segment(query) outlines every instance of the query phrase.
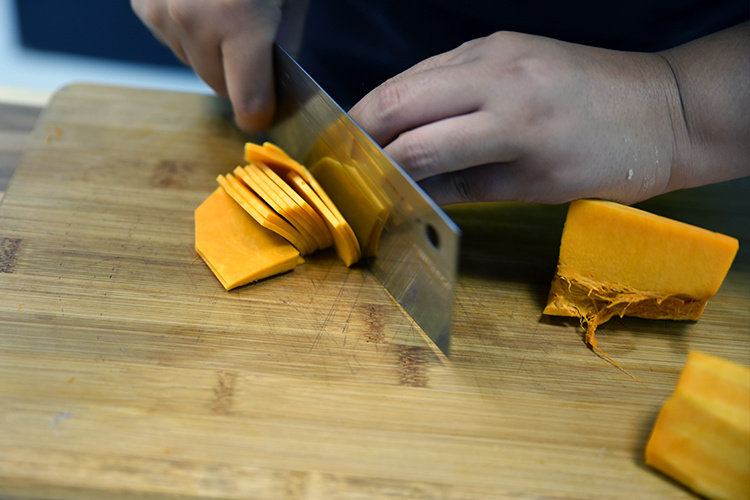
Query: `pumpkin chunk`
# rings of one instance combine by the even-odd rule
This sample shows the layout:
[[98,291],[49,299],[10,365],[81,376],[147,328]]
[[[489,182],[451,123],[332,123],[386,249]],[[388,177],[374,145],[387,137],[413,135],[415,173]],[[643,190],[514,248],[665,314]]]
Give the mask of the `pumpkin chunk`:
[[298,263],[299,253],[288,241],[257,223],[223,188],[219,187],[195,210],[195,249],[226,290],[294,269]]
[[728,360],[698,352],[690,352],[673,394],[663,406],[654,425],[645,453],[646,463],[681,482],[698,493],[711,498],[742,499],[750,498],[750,368],[736,364]]
[[350,224],[361,246],[364,256],[376,256],[378,242],[388,216],[387,208],[369,187],[358,171],[330,157],[323,157],[310,170],[326,191],[339,209],[344,217]]
[[731,265],[738,249],[738,241],[734,238],[612,202],[593,200],[578,200],[570,204],[563,231],[557,270],[552,283],[544,314],[579,317],[586,326],[586,343],[602,354],[596,345],[595,329],[614,315],[659,319],[698,320],[709,298],[717,292]]

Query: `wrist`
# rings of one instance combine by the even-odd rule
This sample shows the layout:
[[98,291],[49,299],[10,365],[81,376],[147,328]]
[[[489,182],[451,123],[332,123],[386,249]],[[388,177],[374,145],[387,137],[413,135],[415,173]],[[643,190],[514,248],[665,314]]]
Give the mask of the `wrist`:
[[671,130],[671,161],[668,166],[669,170],[669,175],[664,191],[667,192],[686,187],[682,173],[685,169],[685,159],[690,157],[689,151],[691,142],[691,132],[686,114],[687,113],[681,89],[679,74],[675,64],[667,53],[656,53],[655,57],[659,62],[661,75],[659,79],[662,83],[662,90],[664,98],[665,108]]
[[750,23],[743,24],[657,54],[663,65],[671,83],[667,92],[674,142],[674,152],[671,170],[670,189],[688,188],[750,175],[750,115],[746,112],[750,107],[750,95],[747,91],[750,75]]

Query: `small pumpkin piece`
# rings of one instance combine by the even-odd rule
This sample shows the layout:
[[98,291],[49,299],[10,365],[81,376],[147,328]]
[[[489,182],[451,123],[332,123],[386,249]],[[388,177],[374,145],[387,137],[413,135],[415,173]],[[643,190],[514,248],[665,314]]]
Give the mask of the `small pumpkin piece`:
[[295,269],[299,259],[299,252],[286,240],[272,231],[261,226],[227,194],[223,188],[219,187],[195,210],[195,249],[226,290]]
[[318,211],[330,229],[334,242],[334,246],[338,255],[346,266],[350,266],[356,262],[361,258],[360,248],[351,227],[346,223],[340,215],[338,217],[330,211],[327,205],[318,196],[315,190],[300,176],[295,172],[291,171],[286,174],[286,179],[293,188]]
[[309,170],[321,184],[352,228],[362,248],[364,255],[370,257],[376,255],[378,242],[388,216],[388,210],[375,194],[367,185],[359,172],[350,167],[345,165],[330,157],[323,157]]
[[222,187],[253,219],[264,227],[273,231],[286,239],[296,247],[302,255],[308,255],[315,250],[307,240],[291,225],[274,211],[253,192],[231,174],[225,176],[219,175],[216,180]]
[[673,394],[663,406],[655,423],[645,451],[646,463],[679,481],[707,498],[744,499],[750,498],[750,368],[737,364],[725,359],[694,351],[689,354]]

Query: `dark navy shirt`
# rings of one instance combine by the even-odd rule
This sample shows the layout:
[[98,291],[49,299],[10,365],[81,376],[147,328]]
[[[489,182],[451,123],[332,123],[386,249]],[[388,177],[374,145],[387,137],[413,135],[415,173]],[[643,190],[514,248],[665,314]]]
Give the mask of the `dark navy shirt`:
[[536,0],[511,1],[497,0],[311,0],[303,47],[300,57],[303,66],[345,107],[351,106],[372,88],[427,57],[453,49],[464,42],[502,30],[514,31],[545,36],[576,43],[619,50],[652,52],[667,49],[750,19],[750,0],[630,0],[623,2],[609,2],[601,0],[548,1]]

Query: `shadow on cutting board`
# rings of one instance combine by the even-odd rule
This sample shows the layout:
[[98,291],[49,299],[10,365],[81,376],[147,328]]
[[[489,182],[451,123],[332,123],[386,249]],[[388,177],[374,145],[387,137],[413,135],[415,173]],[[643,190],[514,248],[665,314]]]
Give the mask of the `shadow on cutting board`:
[[537,302],[545,305],[549,288],[557,263],[562,230],[568,205],[543,205],[508,202],[463,204],[445,207],[446,212],[462,230],[459,266],[460,275],[492,280],[528,283],[539,287]]
[[[502,281],[522,282],[540,287],[538,302],[543,306],[546,302],[548,290],[557,264],[560,242],[568,205],[543,205],[508,202],[461,204],[444,207],[446,212],[463,230],[460,252],[459,275]],[[750,264],[750,245],[743,244],[750,238],[750,227],[747,223],[748,205],[747,191],[750,186],[750,177],[701,187],[671,192],[634,205],[652,213],[735,237],[740,240],[740,248],[732,266],[733,270],[744,269]]]

